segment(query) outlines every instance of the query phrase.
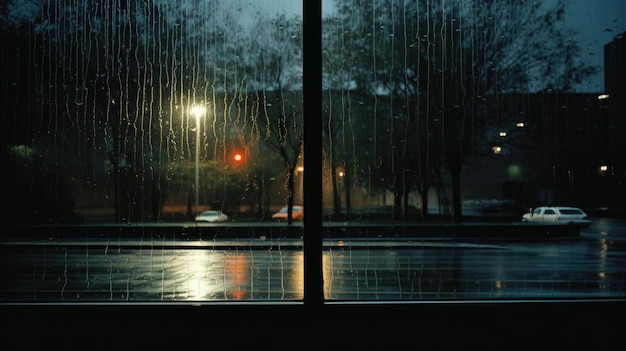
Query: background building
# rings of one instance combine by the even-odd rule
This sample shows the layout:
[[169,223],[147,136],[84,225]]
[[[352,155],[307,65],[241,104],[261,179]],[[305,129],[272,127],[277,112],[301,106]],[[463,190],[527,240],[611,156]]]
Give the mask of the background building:
[[626,193],[626,137],[626,114],[626,75],[626,41],[623,33],[614,37],[614,40],[604,46],[605,88],[606,92],[603,96],[603,105],[606,115],[608,129],[606,174],[605,179],[608,189],[607,206],[613,209],[620,209],[622,215],[625,207],[624,200]]
[[[468,158],[464,172],[463,198],[467,201],[477,199],[494,199],[511,203],[519,210],[545,204],[571,205],[581,207],[589,212],[616,215],[624,215],[626,192],[626,97],[626,49],[623,33],[604,46],[605,70],[605,91],[596,93],[573,93],[550,90],[531,94],[505,94],[493,99],[499,102],[488,108],[486,114],[497,121],[480,137],[488,142],[479,146],[472,157]],[[485,171],[492,176],[485,178]]]

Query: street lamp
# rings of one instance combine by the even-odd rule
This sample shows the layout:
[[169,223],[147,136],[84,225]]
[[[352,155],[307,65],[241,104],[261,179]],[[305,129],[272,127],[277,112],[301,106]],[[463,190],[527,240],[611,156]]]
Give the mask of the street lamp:
[[193,105],[190,110],[190,114],[195,117],[196,121],[196,130],[195,153],[195,215],[198,216],[199,196],[199,160],[200,138],[200,120],[206,113],[206,107],[197,105]]

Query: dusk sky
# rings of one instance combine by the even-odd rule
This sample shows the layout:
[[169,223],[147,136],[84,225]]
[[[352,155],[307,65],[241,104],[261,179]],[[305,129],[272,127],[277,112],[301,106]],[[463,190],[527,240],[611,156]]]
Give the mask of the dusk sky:
[[[571,6],[570,12],[571,16],[568,24],[580,34],[583,44],[583,48],[587,48],[587,52],[583,53],[583,58],[587,57],[590,63],[603,69],[603,49],[605,45],[609,43],[617,36],[623,34],[626,30],[626,1],[622,0],[570,0]],[[582,86],[582,90],[590,92],[596,92],[604,90],[604,78],[602,71],[591,79],[586,85]]]
[[[626,31],[626,0],[569,0],[570,5],[568,9],[569,15],[567,24],[581,35],[582,47],[586,50],[581,57],[588,59],[590,64],[599,67],[599,73],[590,78],[588,82],[581,85],[580,90],[586,92],[599,92],[604,90],[603,61],[603,47],[613,40],[615,36],[622,34]],[[293,13],[302,13],[301,0],[268,0],[278,7]],[[323,13],[331,13],[333,0],[322,0]]]
[[[569,3],[567,21],[567,25],[579,33],[582,47],[584,51],[580,57],[587,59],[590,64],[599,68],[598,73],[580,86],[579,91],[584,92],[600,92],[604,90],[603,60],[603,48],[617,36],[626,32],[626,0],[567,0]],[[278,10],[282,10],[289,14],[302,14],[302,0],[240,0],[238,1],[229,1],[228,4],[252,11],[262,9],[269,9],[274,13]],[[334,0],[321,0],[323,14],[332,13]],[[25,15],[24,6],[19,6],[12,15],[15,19]],[[535,1],[542,1],[547,5],[552,1],[559,0],[531,0]],[[442,0],[431,0],[435,3]]]

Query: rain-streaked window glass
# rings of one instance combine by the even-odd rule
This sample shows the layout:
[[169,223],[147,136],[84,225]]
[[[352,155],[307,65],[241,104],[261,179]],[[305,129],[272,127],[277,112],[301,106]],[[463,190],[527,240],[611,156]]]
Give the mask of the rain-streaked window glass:
[[[422,0],[322,0],[322,52],[314,52],[305,34],[311,20],[301,0],[147,0],[8,0],[0,2],[0,112],[3,122],[0,190],[4,201],[0,247],[0,302],[202,301],[307,301],[305,283],[320,283],[324,301],[624,298],[626,294],[626,174],[624,41],[626,4],[619,0],[484,1]],[[319,106],[309,105],[307,71],[320,54]],[[305,169],[304,148],[320,141],[322,147],[309,153]],[[320,134],[303,127],[313,119],[319,122]],[[321,269],[308,265],[311,255],[320,255]]]
[[325,222],[350,224],[341,231],[329,231],[323,255],[326,300],[394,300],[581,298],[625,297],[626,280],[625,239],[626,156],[624,107],[626,4],[622,1],[553,0],[549,1],[337,0],[323,14],[323,193]]
[[0,271],[0,301],[85,301],[290,300],[303,299],[302,213],[289,211],[282,218],[272,217],[284,207],[302,206],[302,7],[300,1],[85,0],[9,0],[0,2],[0,113],[2,117],[2,237]]

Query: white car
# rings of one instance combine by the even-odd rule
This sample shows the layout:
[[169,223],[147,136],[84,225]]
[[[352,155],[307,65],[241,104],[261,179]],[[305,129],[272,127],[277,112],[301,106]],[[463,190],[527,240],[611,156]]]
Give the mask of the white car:
[[524,214],[521,221],[536,223],[544,223],[548,224],[552,223],[557,224],[576,224],[585,228],[590,226],[591,222],[585,212],[580,209],[575,207],[555,206],[551,207],[547,206],[541,206],[543,207],[538,207],[528,213]]
[[222,212],[221,211],[213,210],[208,210],[210,211],[205,211],[201,213],[197,216],[195,217],[195,221],[200,222],[223,222],[228,220],[228,216]]

